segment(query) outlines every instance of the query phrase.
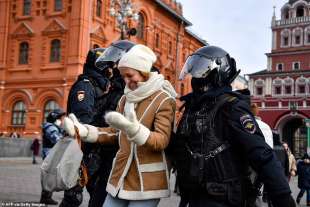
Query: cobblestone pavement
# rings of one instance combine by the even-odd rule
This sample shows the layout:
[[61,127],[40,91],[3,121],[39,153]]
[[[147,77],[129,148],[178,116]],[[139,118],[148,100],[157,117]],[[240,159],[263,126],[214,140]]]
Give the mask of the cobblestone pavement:
[[[41,188],[39,179],[40,175],[39,164],[35,165],[31,165],[31,158],[0,158],[0,207],[5,206],[3,202],[38,202],[40,198]],[[172,192],[172,196],[170,198],[162,199],[160,203],[159,207],[177,207],[178,202],[179,198],[176,194]],[[298,192],[297,185],[297,179],[293,179],[291,182],[291,186],[295,199]],[[88,193],[84,189],[84,200],[81,207],[86,207],[89,199]],[[59,202],[60,202],[63,196],[63,192],[56,192],[52,197]],[[305,194],[300,206],[303,207],[305,206]],[[265,207],[264,203],[260,202],[260,207]],[[171,183],[173,188],[174,180],[172,176]]]

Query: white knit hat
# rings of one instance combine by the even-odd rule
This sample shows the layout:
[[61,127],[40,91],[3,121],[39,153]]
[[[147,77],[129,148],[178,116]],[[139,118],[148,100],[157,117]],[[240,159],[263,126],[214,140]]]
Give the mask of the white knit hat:
[[123,55],[119,62],[118,67],[126,67],[134,69],[139,71],[148,73],[151,71],[152,65],[156,62],[157,58],[153,51],[148,47],[144,45],[140,44],[133,46],[127,53]]

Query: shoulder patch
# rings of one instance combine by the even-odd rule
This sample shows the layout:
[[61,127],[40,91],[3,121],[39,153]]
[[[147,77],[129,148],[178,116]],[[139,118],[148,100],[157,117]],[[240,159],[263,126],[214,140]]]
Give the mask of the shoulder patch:
[[256,126],[254,122],[253,117],[252,117],[248,114],[241,116],[240,119],[241,125],[248,133],[253,134],[256,132]]
[[78,101],[83,101],[85,97],[85,91],[78,91],[77,93],[77,97]]

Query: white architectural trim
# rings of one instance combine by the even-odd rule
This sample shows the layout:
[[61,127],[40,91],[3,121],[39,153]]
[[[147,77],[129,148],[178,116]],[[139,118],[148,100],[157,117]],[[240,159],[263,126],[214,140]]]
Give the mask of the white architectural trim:
[[[292,46],[294,47],[298,47],[303,45],[303,29],[300,27],[296,27],[298,28],[294,28],[292,34]],[[299,39],[299,44],[296,43],[296,37],[299,36],[300,40]]]
[[[292,62],[292,70],[298,70],[302,69],[300,68],[301,64],[300,61],[294,61],[296,62]],[[296,64],[297,62],[299,64],[299,68],[297,69],[295,69],[294,65]]]
[[305,28],[304,31],[304,45],[310,45],[310,26],[309,26]]
[[[285,29],[281,31],[281,39],[280,43],[281,41],[280,46],[282,48],[287,48],[291,46],[291,30],[287,29]],[[286,45],[284,45],[284,38],[287,37],[288,39],[288,44]]]

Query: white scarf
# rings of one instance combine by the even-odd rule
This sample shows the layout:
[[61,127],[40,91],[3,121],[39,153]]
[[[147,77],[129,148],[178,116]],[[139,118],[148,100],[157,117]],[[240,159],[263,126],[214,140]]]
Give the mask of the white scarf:
[[134,90],[129,89],[126,84],[126,86],[124,92],[126,98],[125,109],[124,107],[125,117],[128,111],[134,111],[134,105],[154,94],[156,92],[160,90],[163,90],[168,93],[171,97],[176,98],[177,94],[175,90],[169,81],[165,80],[163,75],[156,72],[151,72],[149,78],[146,82],[142,82],[138,83],[138,87]]
[[165,80],[163,75],[156,72],[151,72],[149,78],[146,82],[142,82],[138,83],[138,88],[134,90],[129,89],[126,85],[124,92],[127,101],[133,103],[137,103],[150,96],[156,92],[160,90],[163,90],[167,92],[171,97],[176,98],[177,94],[175,90],[169,81]]

